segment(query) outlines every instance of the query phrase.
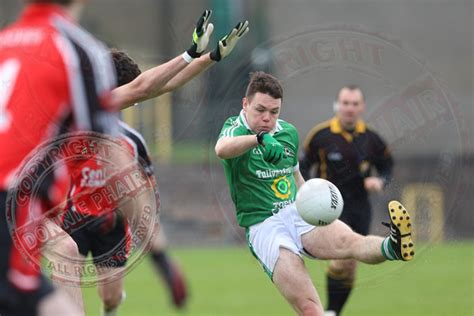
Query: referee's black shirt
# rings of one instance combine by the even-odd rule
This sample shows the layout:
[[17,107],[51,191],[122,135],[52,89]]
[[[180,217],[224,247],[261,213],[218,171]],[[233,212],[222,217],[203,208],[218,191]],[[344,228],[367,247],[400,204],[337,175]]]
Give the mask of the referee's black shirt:
[[338,187],[345,200],[367,198],[368,194],[364,187],[364,178],[370,176],[374,168],[386,184],[392,176],[393,161],[390,153],[383,140],[362,121],[358,121],[353,131],[344,130],[336,117],[330,120],[317,125],[312,129],[305,139],[302,157],[300,161],[300,171],[306,180],[313,177],[319,177],[329,180]]

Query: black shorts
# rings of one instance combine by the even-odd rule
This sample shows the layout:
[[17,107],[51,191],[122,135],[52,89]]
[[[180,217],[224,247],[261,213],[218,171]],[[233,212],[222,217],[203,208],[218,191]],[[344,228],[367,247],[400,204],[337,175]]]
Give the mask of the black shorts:
[[344,201],[344,205],[342,213],[339,219],[345,223],[349,226],[356,232],[360,234],[365,236],[369,234],[370,227],[372,216],[370,201],[365,198],[356,200],[352,199]]
[[87,257],[90,251],[93,257],[93,261],[96,266],[115,267],[122,267],[126,265],[128,253],[129,237],[128,230],[125,224],[125,220],[121,218],[115,218],[113,226],[105,231],[100,224],[103,218],[94,216],[82,217],[83,223],[71,229],[64,226],[68,219],[72,218],[77,219],[77,212],[75,215],[73,210],[69,209],[66,213],[63,219],[63,227],[73,239],[76,243],[80,254]]
[[12,245],[13,245],[6,218],[6,192],[0,192],[0,315],[5,316],[15,315],[16,316],[36,315],[39,302],[55,291],[49,280],[42,275],[40,277],[40,285],[36,290],[25,292],[20,291],[13,286],[11,284],[7,279],[7,274],[10,264],[10,254]]

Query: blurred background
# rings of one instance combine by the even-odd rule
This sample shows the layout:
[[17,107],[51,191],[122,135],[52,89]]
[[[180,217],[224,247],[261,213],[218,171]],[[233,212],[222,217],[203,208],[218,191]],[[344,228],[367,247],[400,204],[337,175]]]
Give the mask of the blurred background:
[[[385,201],[395,198],[400,199],[415,213],[416,238],[428,245],[474,239],[473,219],[474,189],[473,12],[473,0],[386,0],[382,1],[352,0],[323,1],[279,0],[89,0],[81,23],[91,32],[109,45],[125,50],[138,62],[143,70],[166,61],[188,49],[195,21],[206,7],[214,10],[212,21],[215,26],[211,47],[240,20],[249,19],[250,31],[228,59],[218,64],[180,90],[127,110],[122,114],[125,120],[144,134],[153,154],[162,198],[162,218],[170,245],[179,247],[241,245],[245,244],[244,231],[237,227],[222,168],[213,150],[220,129],[226,117],[239,114],[249,72],[263,70],[273,73],[282,81],[284,88],[283,118],[297,126],[302,141],[313,126],[332,117],[332,104],[340,86],[351,83],[359,85],[365,93],[367,108],[365,118],[370,126],[380,133],[391,147],[396,162],[394,179],[383,195],[373,196],[374,215],[373,233],[386,234],[379,222],[385,218]],[[20,12],[21,4],[19,0],[0,0],[0,24],[4,26],[14,20]],[[468,267],[466,271],[470,290],[466,295],[473,299],[473,248],[471,242],[467,249]]]

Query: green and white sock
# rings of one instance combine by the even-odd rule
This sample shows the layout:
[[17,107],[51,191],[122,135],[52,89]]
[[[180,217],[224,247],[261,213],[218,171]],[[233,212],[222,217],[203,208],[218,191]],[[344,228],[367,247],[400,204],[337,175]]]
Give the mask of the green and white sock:
[[393,248],[392,242],[390,238],[391,237],[386,237],[383,241],[381,246],[381,250],[382,254],[386,259],[391,261],[395,260],[399,260],[394,249]]

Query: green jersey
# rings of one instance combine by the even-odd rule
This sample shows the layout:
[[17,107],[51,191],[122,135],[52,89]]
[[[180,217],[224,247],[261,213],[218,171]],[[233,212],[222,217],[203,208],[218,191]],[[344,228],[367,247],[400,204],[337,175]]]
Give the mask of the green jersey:
[[[297,157],[299,142],[297,130],[293,125],[282,120],[278,120],[272,136],[284,146],[287,158],[282,160],[276,165],[270,164],[263,159],[263,148],[258,146],[235,158],[222,160],[231,196],[236,208],[238,222],[240,226],[247,227],[263,221],[288,205],[294,202],[297,190],[293,173],[298,170],[298,157]],[[242,111],[239,116],[230,117],[226,121],[218,137],[235,137],[245,135],[256,135],[250,129]]]

